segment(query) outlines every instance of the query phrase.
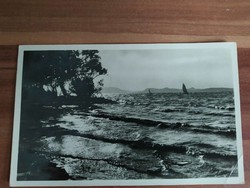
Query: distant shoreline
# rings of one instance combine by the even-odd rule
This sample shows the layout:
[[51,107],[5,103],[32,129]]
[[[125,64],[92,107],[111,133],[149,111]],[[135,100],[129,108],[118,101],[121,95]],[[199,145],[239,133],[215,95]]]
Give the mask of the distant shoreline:
[[[105,87],[102,89],[102,93],[137,93],[149,93],[149,89],[151,93],[182,93],[182,89],[171,88],[165,87],[167,88],[147,88],[143,90],[132,91],[130,90],[121,89],[117,87]],[[233,90],[233,88],[219,87],[214,87],[212,88],[206,88],[202,89],[190,88],[186,89],[191,93],[204,92],[232,92]]]

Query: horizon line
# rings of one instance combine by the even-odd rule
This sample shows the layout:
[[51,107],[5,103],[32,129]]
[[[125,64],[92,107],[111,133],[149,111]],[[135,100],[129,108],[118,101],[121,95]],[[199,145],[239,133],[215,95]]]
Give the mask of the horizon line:
[[[119,87],[113,86],[104,86],[101,88],[116,88],[121,90],[130,91],[143,91],[149,89],[164,89],[168,88],[166,89],[171,89],[182,90],[182,88],[172,88],[168,87],[158,88],[150,87],[138,90],[124,89]],[[187,88],[187,90],[191,89],[195,89],[199,90],[200,88],[200,90],[209,89],[234,89],[234,87],[211,87],[201,88],[189,87],[191,88]]]

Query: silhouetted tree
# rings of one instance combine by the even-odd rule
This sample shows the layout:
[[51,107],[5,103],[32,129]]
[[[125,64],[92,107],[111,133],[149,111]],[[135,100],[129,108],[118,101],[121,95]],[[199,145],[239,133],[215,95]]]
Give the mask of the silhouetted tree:
[[101,75],[105,75],[108,71],[104,68],[103,68],[100,61],[101,59],[99,55],[97,50],[84,50],[86,51],[77,52],[80,54],[76,54],[81,57],[81,61],[80,63],[76,65],[76,75],[72,77],[71,83],[70,86],[70,90],[71,92],[76,94],[79,98],[88,99],[92,97],[102,89],[100,88],[104,85],[101,79],[95,86],[94,81],[94,79]]
[[75,93],[79,98],[88,99],[95,95],[96,93],[100,91],[102,85],[102,80],[98,82],[95,87],[94,79],[101,75],[105,75],[108,71],[102,67],[100,60],[101,60],[97,50],[88,50],[78,51],[68,50],[66,51],[28,51],[24,53],[24,61],[23,78],[24,88],[28,89],[33,88],[44,90],[44,87],[52,93],[57,93],[59,88],[61,89],[62,95],[66,97],[73,93]]

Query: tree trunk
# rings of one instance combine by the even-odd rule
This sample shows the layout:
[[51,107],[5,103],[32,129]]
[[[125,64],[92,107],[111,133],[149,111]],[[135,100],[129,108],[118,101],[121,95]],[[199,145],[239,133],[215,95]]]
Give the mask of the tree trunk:
[[64,84],[63,83],[59,83],[59,86],[64,96],[67,97],[68,95],[68,94],[65,88],[64,89]]

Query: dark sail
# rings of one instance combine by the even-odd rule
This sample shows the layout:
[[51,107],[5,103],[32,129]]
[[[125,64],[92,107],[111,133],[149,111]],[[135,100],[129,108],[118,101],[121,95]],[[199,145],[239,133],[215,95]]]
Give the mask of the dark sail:
[[182,89],[184,94],[188,94],[188,92],[184,83],[182,86]]

